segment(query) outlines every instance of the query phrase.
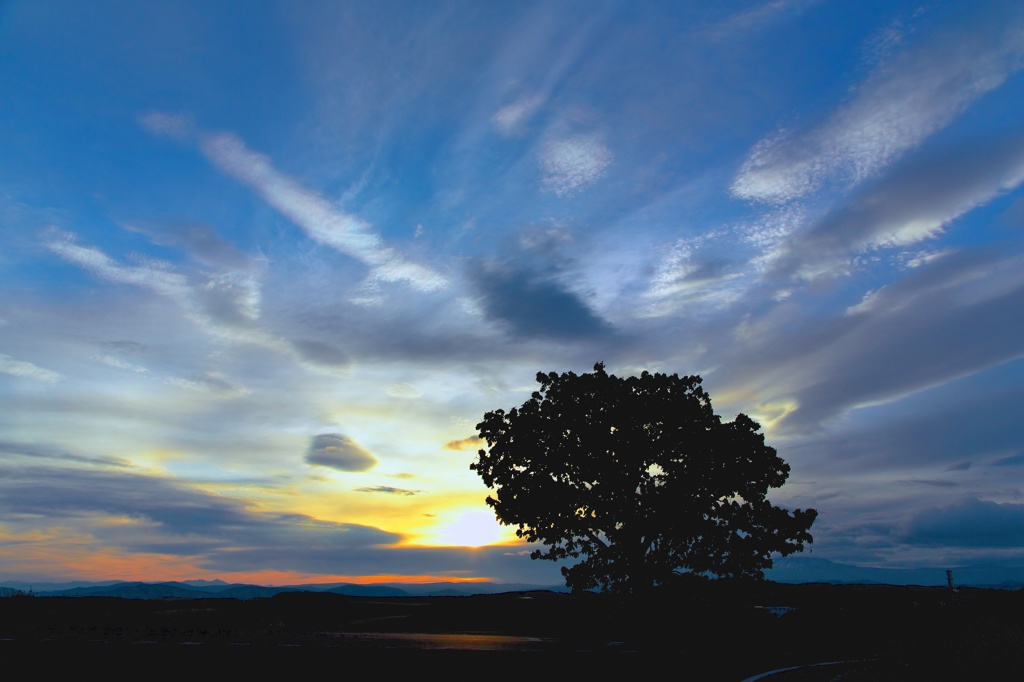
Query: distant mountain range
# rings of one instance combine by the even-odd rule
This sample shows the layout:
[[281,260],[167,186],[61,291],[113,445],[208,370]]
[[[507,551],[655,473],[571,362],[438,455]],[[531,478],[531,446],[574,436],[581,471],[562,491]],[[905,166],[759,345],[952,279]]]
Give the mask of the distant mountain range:
[[[156,583],[111,581],[99,582],[33,583],[14,581],[0,582],[0,596],[29,591],[38,596],[99,596],[135,599],[182,599],[215,598],[249,599],[270,597],[283,592],[312,591],[354,596],[381,597],[460,596],[542,590],[560,592],[568,592],[564,585],[538,585],[482,582],[466,583],[415,583],[365,584],[338,583],[271,586],[226,583],[220,580],[189,580],[180,582],[164,582]],[[837,563],[828,560],[801,556],[791,556],[776,560],[772,569],[765,572],[766,579],[781,583],[871,584],[946,586],[946,568],[899,569],[866,567]],[[1018,589],[1024,588],[1024,567],[1006,567],[981,565],[953,568],[954,586]]]
[[568,592],[564,585],[546,586],[500,583],[442,583],[358,584],[342,583],[271,586],[226,583],[220,580],[191,580],[180,582],[163,582],[155,583],[110,581],[102,582],[32,583],[17,581],[0,582],[0,596],[8,596],[19,591],[37,596],[67,596],[76,597],[89,596],[116,597],[132,599],[183,599],[216,598],[247,599],[271,597],[282,592],[322,592],[353,596],[382,597],[461,596],[507,592],[542,590]]
[[[765,579],[783,583],[882,584],[895,585],[946,586],[946,568],[923,568],[903,569],[867,567],[836,563],[828,560],[801,556],[789,556],[775,560],[773,568],[765,572]],[[981,587],[1007,589],[1018,589],[1024,587],[1024,567],[980,565],[976,566],[951,567],[954,586]]]

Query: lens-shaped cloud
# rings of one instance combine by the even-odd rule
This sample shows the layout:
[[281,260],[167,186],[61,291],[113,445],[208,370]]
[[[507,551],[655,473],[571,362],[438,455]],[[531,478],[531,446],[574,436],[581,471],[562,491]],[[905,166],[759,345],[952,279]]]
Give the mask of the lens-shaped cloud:
[[306,456],[307,463],[350,472],[362,472],[373,468],[377,462],[376,457],[349,437],[339,433],[319,434],[313,438]]

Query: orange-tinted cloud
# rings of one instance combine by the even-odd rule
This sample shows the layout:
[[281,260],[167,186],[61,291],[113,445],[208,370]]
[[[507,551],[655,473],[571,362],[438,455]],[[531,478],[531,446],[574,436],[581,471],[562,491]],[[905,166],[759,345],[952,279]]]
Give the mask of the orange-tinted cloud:
[[471,436],[463,439],[449,441],[444,445],[445,449],[459,451],[478,447],[483,441],[483,439],[476,435]]

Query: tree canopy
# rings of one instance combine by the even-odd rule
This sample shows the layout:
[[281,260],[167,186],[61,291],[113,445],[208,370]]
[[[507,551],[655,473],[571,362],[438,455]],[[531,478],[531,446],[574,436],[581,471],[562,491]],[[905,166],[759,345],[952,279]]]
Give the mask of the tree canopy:
[[540,388],[518,409],[489,411],[476,427],[487,446],[470,466],[494,492],[486,500],[503,524],[517,526],[517,536],[547,546],[532,552],[531,558],[579,563],[561,568],[569,588],[635,591],[666,584],[685,573],[730,577],[762,577],[762,571],[772,566],[772,554],[789,555],[813,541],[809,530],[818,512],[812,509],[790,511],[772,504],[766,497],[769,489],[783,486],[791,469],[764,440],[758,424],[742,413],[728,423],[715,414],[700,377],[644,373],[639,376],[619,377],[606,373],[603,363],[596,364],[593,373],[536,374]]

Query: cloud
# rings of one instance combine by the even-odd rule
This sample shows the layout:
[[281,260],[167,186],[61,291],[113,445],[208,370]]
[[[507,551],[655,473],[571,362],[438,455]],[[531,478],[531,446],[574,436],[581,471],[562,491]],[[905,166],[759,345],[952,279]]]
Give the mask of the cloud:
[[317,435],[313,438],[305,458],[307,463],[314,465],[325,466],[343,471],[354,472],[366,471],[374,467],[377,461],[373,454],[366,450],[349,437],[343,434],[335,433]]
[[379,493],[392,495],[409,496],[413,496],[424,491],[420,490],[415,490],[386,486],[365,486],[353,489],[358,492],[373,493]]
[[185,139],[193,135],[195,131],[195,127],[191,117],[184,115],[172,114],[161,112],[151,112],[140,117],[139,122],[146,130],[155,135],[177,139]]
[[76,264],[103,278],[114,282],[131,284],[148,288],[168,297],[181,301],[186,299],[189,289],[187,278],[174,270],[169,264],[155,259],[143,259],[140,265],[132,266],[119,263],[98,249],[79,245],[74,234],[53,231],[48,246],[51,250],[67,260]]
[[412,400],[422,397],[422,392],[414,386],[404,383],[395,383],[387,386],[387,394],[392,397],[405,400]]
[[[978,462],[988,462],[990,466],[1011,466],[1024,464],[1024,456],[1006,456],[1020,447],[1016,416],[1024,409],[1024,383],[1018,383],[1024,370],[1024,362],[1019,360],[1008,366],[1000,366],[906,398],[897,405],[888,404],[864,407],[831,428],[793,442],[786,450],[798,456],[806,467],[824,467],[829,473],[813,474],[839,482],[849,475],[859,476],[866,472],[882,473],[888,481],[912,472],[916,476],[933,476],[937,467],[946,472],[957,472],[950,480],[971,482],[984,473],[979,471]],[[830,395],[826,414],[851,407]],[[845,377],[838,377],[834,389],[838,398]],[[852,396],[854,406],[861,396]]]
[[28,378],[47,383],[54,383],[58,381],[62,378],[60,374],[51,370],[40,367],[30,362],[15,359],[5,354],[0,353],[0,373],[4,373],[9,375]]
[[540,151],[539,163],[543,174],[542,181],[542,188],[560,197],[569,195],[588,186],[600,178],[613,159],[611,152],[598,135],[581,134],[548,141]]
[[444,447],[445,449],[458,451],[469,450],[476,450],[485,440],[477,435],[473,435],[463,439],[453,440],[446,443]]
[[170,264],[153,258],[138,257],[138,265],[129,265],[117,261],[97,248],[79,245],[74,234],[53,231],[47,247],[61,257],[109,281],[143,287],[173,300],[180,305],[191,318],[210,332],[281,348],[282,344],[255,327],[253,323],[260,315],[260,295],[258,283],[251,272],[232,271],[209,274],[199,277],[199,282],[193,283],[188,276]]
[[116,518],[143,519],[158,524],[164,531],[182,535],[227,533],[228,528],[246,523],[247,511],[241,502],[193,490],[155,477],[138,474],[66,468],[34,467],[10,469],[1,484],[5,492],[0,497],[0,510],[5,516],[31,514],[50,519],[87,517],[99,514]]
[[544,98],[539,95],[529,95],[521,98],[501,108],[493,117],[493,122],[495,126],[502,135],[511,136],[521,133],[526,124],[544,102]]
[[311,546],[326,554],[391,545],[403,539],[401,535],[362,525],[322,521],[303,514],[262,512],[241,500],[208,493],[176,481],[135,473],[44,467],[9,468],[0,482],[0,518],[14,528],[25,522],[35,529],[46,528],[55,535],[74,527],[105,544],[133,552],[166,553],[181,556],[205,556],[209,562],[222,555],[228,563],[236,551],[257,551],[269,554],[308,551]]
[[295,340],[290,343],[303,358],[313,363],[331,368],[344,368],[350,366],[352,361],[348,354],[333,345],[313,340]]
[[[166,562],[166,556],[181,557],[198,569],[223,573],[258,571],[292,571],[328,575],[449,575],[453,577],[483,577],[506,581],[561,584],[557,564],[531,561],[527,556],[511,556],[507,546],[475,548],[419,547],[402,544],[404,536],[370,526],[321,520],[304,514],[266,512],[240,499],[211,494],[182,482],[133,472],[103,471],[64,467],[7,467],[0,479],[0,519],[9,533],[18,534],[23,528],[33,533],[37,550],[45,551],[48,541],[54,542],[54,553],[74,562],[76,546],[85,543],[94,554],[97,546],[137,555],[158,555],[157,560]],[[8,557],[8,563],[15,566],[17,557]]]
[[715,231],[694,237],[679,239],[671,247],[664,250],[664,254],[653,275],[644,296],[655,301],[641,310],[642,316],[653,317],[667,315],[685,306],[690,312],[699,305],[718,313],[739,299],[749,285],[749,281],[737,267],[731,256],[710,255],[701,251],[705,244],[723,235]]
[[964,144],[946,147],[913,157],[893,168],[889,173],[846,204],[826,214],[807,230],[793,236],[781,249],[772,270],[773,276],[795,274],[806,279],[848,271],[850,253],[912,244],[941,234],[947,225],[966,213],[1024,182],[1024,134],[979,140],[973,139]]
[[999,503],[974,499],[966,499],[949,506],[924,509],[917,513],[907,521],[902,541],[910,544],[946,547],[1024,547],[1024,504]]
[[369,224],[357,217],[337,209],[319,195],[305,188],[276,169],[267,157],[248,148],[241,139],[230,133],[202,136],[200,146],[204,154],[222,170],[258,193],[266,202],[299,227],[312,239],[360,261],[370,268],[372,281],[404,281],[420,291],[433,291],[444,287],[447,283],[444,277],[431,269],[407,260],[391,247],[386,246]]
[[109,466],[121,468],[134,468],[133,464],[128,460],[119,457],[99,456],[88,456],[71,453],[60,447],[56,446],[34,443],[28,443],[9,441],[0,441],[0,452],[26,457],[64,461],[90,465]]
[[243,387],[237,386],[224,379],[222,375],[214,372],[208,372],[203,374],[186,377],[172,377],[166,381],[171,384],[195,392],[212,395],[223,398],[237,398],[247,395],[251,392]]
[[263,259],[253,259],[250,255],[243,253],[209,227],[198,223],[191,223],[183,225],[157,226],[124,225],[125,229],[144,234],[155,244],[162,246],[173,246],[181,248],[196,260],[207,265],[231,271],[241,271],[253,268],[255,260],[262,266]]
[[824,181],[835,176],[858,182],[870,177],[954,119],[979,97],[1001,85],[1009,75],[1021,68],[1024,49],[1021,19],[1013,13],[1006,17],[986,18],[935,37],[926,45],[903,51],[874,71],[848,102],[820,125],[804,131],[784,130],[756,144],[730,187],[733,194],[742,199],[776,203],[790,201],[817,189]]
[[1004,246],[955,252],[914,270],[903,278],[876,291],[856,313],[837,316],[813,331],[787,329],[792,320],[784,315],[774,323],[758,325],[746,344],[737,348],[724,373],[742,378],[747,390],[763,381],[767,383],[765,402],[794,402],[798,405],[777,423],[779,429],[801,431],[816,427],[848,409],[887,402],[1024,357],[1024,319],[1006,313],[1024,308],[1024,253]]
[[992,463],[992,466],[1003,467],[1009,467],[1024,466],[1024,452],[999,458]]
[[[319,371],[349,367],[350,359],[344,351],[328,343],[307,339],[289,341],[269,332],[261,326],[262,295],[259,280],[263,265],[260,259],[246,261],[249,269],[193,273],[185,272],[168,263],[150,258],[137,258],[138,264],[133,265],[119,262],[96,248],[79,245],[74,234],[52,231],[48,247],[59,256],[108,281],[142,287],[173,300],[195,324],[219,340],[254,344],[290,355],[307,367]],[[110,358],[99,361],[128,369],[128,362]],[[192,382],[194,388],[204,382],[193,377],[181,381]]]
[[816,4],[821,0],[767,0],[748,10],[741,11],[706,29],[708,34],[721,39],[737,39],[737,34],[744,34],[761,30],[788,14],[795,15],[803,11],[806,7]]
[[129,362],[117,357],[109,355],[93,355],[92,359],[103,364],[120,369],[128,370],[140,374],[149,374],[150,372],[147,368]]
[[549,338],[567,340],[591,338],[608,334],[611,330],[610,326],[593,312],[577,295],[567,290],[553,278],[492,262],[480,264],[471,270],[470,277],[482,299],[482,306],[486,317],[502,324],[515,336]]

